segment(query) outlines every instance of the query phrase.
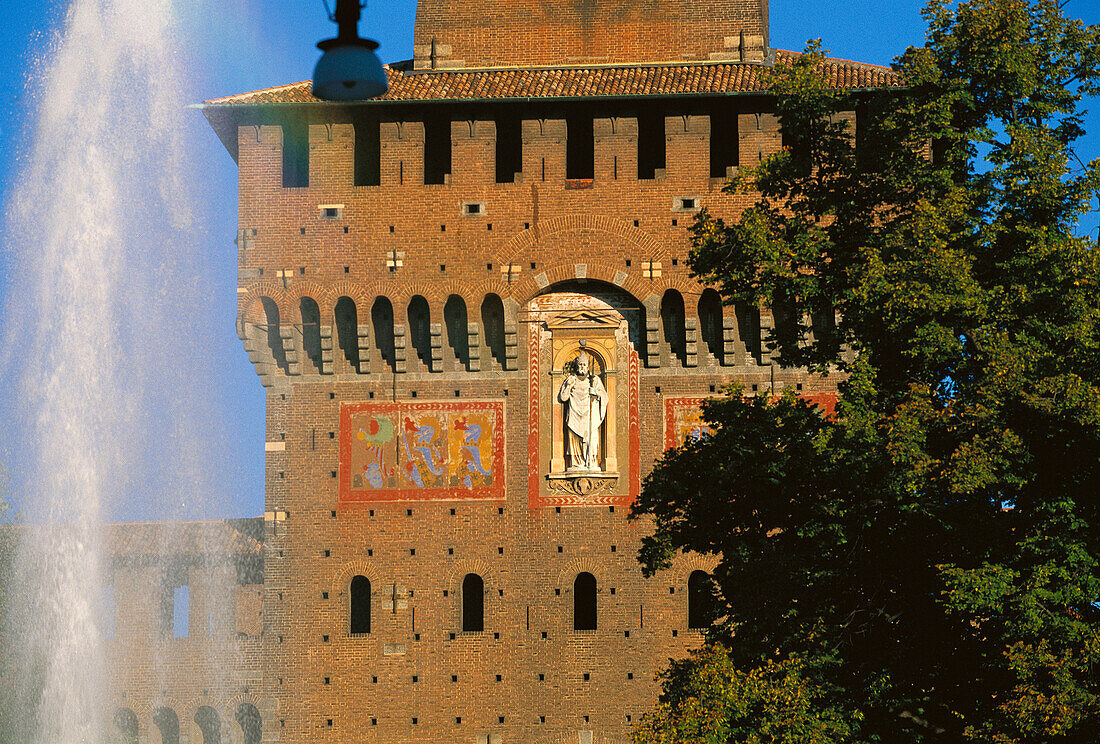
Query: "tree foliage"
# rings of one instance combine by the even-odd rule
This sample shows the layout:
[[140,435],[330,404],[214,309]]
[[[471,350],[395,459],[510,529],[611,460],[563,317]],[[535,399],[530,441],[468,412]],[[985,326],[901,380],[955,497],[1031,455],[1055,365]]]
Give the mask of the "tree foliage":
[[[727,618],[710,633],[713,645],[665,673],[663,701],[638,729],[636,742],[1031,742],[1100,741],[1100,250],[1075,228],[1100,186],[1100,161],[1082,165],[1071,148],[1083,132],[1079,102],[1100,90],[1100,29],[1066,19],[1052,0],[969,0],[952,9],[941,0],[927,5],[928,40],[897,59],[905,91],[870,94],[830,90],[815,68],[822,56],[815,46],[770,77],[786,148],[730,184],[732,190],[760,193],[759,203],[728,224],[703,212],[695,224],[691,269],[729,301],[770,305],[778,316],[771,343],[781,363],[843,376],[836,416],[830,419],[790,396],[772,400],[731,395],[704,408],[715,435],[666,454],[646,481],[634,515],[652,515],[656,529],[640,555],[648,573],[664,567],[677,549],[720,555],[715,581]],[[855,134],[841,114],[858,111]]]

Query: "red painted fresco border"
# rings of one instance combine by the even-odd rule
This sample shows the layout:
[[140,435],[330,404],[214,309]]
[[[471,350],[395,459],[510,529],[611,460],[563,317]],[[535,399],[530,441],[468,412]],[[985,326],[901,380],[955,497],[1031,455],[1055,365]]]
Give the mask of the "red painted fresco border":
[[669,397],[664,399],[664,429],[663,436],[664,450],[672,449],[677,446],[674,429],[675,425],[675,413],[677,409],[691,407],[701,407],[702,402],[709,399],[716,399],[716,396],[689,396]]
[[[384,502],[433,501],[504,500],[506,475],[504,400],[418,401],[386,402],[363,401],[359,402],[342,402],[340,406],[340,430],[338,502],[342,505],[352,505]],[[476,411],[493,413],[494,417],[494,438],[493,473],[499,475],[492,486],[469,489],[449,488],[410,488],[374,491],[352,491],[350,466],[351,452],[351,415],[365,412],[398,413],[436,412],[450,412]]]
[[[683,396],[664,398],[664,426],[663,441],[665,451],[677,446],[674,433],[675,421],[675,412],[677,408],[688,406],[701,406],[702,401],[720,399],[719,396],[712,395],[708,396]],[[835,415],[839,395],[835,392],[822,391],[801,393],[799,397],[820,408],[826,417],[831,417]]]
[[541,420],[540,411],[540,393],[541,371],[540,345],[541,337],[540,329],[531,323],[528,327],[528,356],[529,378],[528,403],[528,498],[529,508],[535,508],[539,505],[540,489],[540,439],[539,432]]
[[629,499],[624,504],[630,504],[641,495],[641,468],[640,455],[641,451],[640,422],[640,363],[638,353],[634,350],[629,350],[628,389],[629,411],[629,453],[630,458],[629,469]]

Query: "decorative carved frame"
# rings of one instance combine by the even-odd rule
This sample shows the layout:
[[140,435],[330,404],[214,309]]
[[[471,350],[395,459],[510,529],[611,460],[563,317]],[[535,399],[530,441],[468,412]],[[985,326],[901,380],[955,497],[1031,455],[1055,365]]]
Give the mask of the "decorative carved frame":
[[[577,307],[546,308],[543,295],[543,307],[536,309],[532,301],[527,324],[529,352],[529,503],[531,507],[629,505],[640,492],[640,441],[638,391],[639,356],[629,340],[627,320],[618,310],[611,308]],[[568,366],[582,349],[590,354],[595,374],[601,378],[610,398],[601,441],[602,472],[566,472],[564,406],[556,399]]]

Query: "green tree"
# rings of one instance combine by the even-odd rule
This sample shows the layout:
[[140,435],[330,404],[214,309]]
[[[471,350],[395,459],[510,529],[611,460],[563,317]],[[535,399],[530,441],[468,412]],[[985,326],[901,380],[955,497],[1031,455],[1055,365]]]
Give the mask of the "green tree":
[[[648,574],[664,568],[678,549],[718,555],[715,590],[726,617],[711,630],[708,648],[665,672],[662,701],[637,730],[635,742],[1100,742],[1100,250],[1074,230],[1100,186],[1100,160],[1082,166],[1071,146],[1083,134],[1079,104],[1100,87],[1100,29],[1066,19],[1053,0],[969,0],[952,9],[942,0],[926,7],[928,41],[897,59],[906,89],[872,95],[831,91],[818,71],[818,48],[775,70],[770,82],[787,147],[728,187],[761,195],[759,202],[730,224],[703,213],[695,223],[691,269],[732,302],[762,303],[775,308],[779,322],[770,342],[782,363],[842,376],[837,414],[831,420],[792,396],[771,400],[732,394],[704,408],[715,435],[666,454],[646,481],[634,514],[652,516],[655,528],[639,556]],[[859,111],[856,137],[838,114]]]

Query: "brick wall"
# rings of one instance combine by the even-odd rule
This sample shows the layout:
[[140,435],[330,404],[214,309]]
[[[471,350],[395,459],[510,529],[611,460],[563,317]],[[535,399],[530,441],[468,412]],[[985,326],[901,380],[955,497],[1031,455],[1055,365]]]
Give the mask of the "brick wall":
[[629,2],[606,0],[501,0],[474,4],[445,0],[424,0],[418,4],[414,40],[415,63],[418,69],[441,69],[516,66],[628,63],[634,64],[697,61],[763,61],[768,39],[767,0],[691,2],[684,0]]
[[224,741],[247,742],[238,714],[245,718],[251,709],[261,720],[274,718],[273,700],[263,695],[262,612],[264,575],[260,546],[262,523],[258,519],[201,522],[117,524],[108,526],[105,543],[110,555],[107,564],[107,595],[103,602],[104,650],[112,674],[104,686],[109,705],[108,718],[136,723],[139,742],[170,742],[172,730],[178,732],[180,742],[202,742],[204,716],[217,721],[207,726],[221,730]]
[[[525,108],[522,118],[522,171],[513,183],[495,183],[495,111],[451,107],[451,168],[446,184],[424,185],[424,111],[411,108],[385,115],[381,124],[381,186],[353,185],[354,118],[311,125],[308,189],[282,187],[281,130],[271,122],[239,129],[241,254],[239,300],[241,333],[268,390],[264,626],[264,693],[274,717],[264,722],[264,741],[558,742],[627,741],[630,728],[656,699],[655,672],[699,643],[700,634],[687,626],[687,578],[712,566],[708,559],[688,555],[650,581],[643,579],[635,556],[648,525],[627,520],[627,503],[578,507],[533,507],[530,498],[529,302],[554,289],[620,292],[644,311],[635,428],[641,433],[637,467],[644,476],[662,451],[666,399],[715,394],[733,380],[758,393],[790,385],[807,394],[834,391],[835,380],[772,367],[760,349],[759,326],[771,322],[767,310],[722,308],[723,358],[713,356],[701,337],[698,307],[703,289],[685,269],[692,215],[702,206],[730,220],[753,199],[721,193],[724,180],[711,178],[711,101],[689,106],[647,101],[663,117],[666,168],[639,180],[637,112],[619,107]],[[353,402],[498,401],[505,408],[505,490],[503,499],[388,502],[354,504],[340,502],[340,405]],[[775,121],[759,98],[730,102],[738,145],[740,164],[752,164],[781,145]],[[568,117],[593,118],[593,179],[566,181]],[[344,363],[333,312],[342,296],[354,302],[364,344],[359,373]],[[443,322],[443,306],[454,295],[464,302],[477,364],[459,364]],[[573,581],[583,571],[598,579],[598,629],[573,630]],[[391,302],[397,331],[397,374],[378,350],[370,313],[379,296]],[[462,633],[461,586],[467,572],[484,579],[485,631]],[[359,574],[371,582],[371,633],[349,633],[349,582]],[[425,364],[411,347],[409,305],[414,296],[426,299],[432,350]],[[480,310],[491,294],[502,299],[505,364],[497,363]],[[667,292],[678,292],[684,303],[683,350],[677,355],[659,312]],[[302,298],[317,301],[320,365],[305,356]],[[277,308],[281,329],[268,336],[262,297]],[[274,362],[272,338],[288,357],[284,370]],[[326,217],[323,205],[339,205],[338,217]]]

